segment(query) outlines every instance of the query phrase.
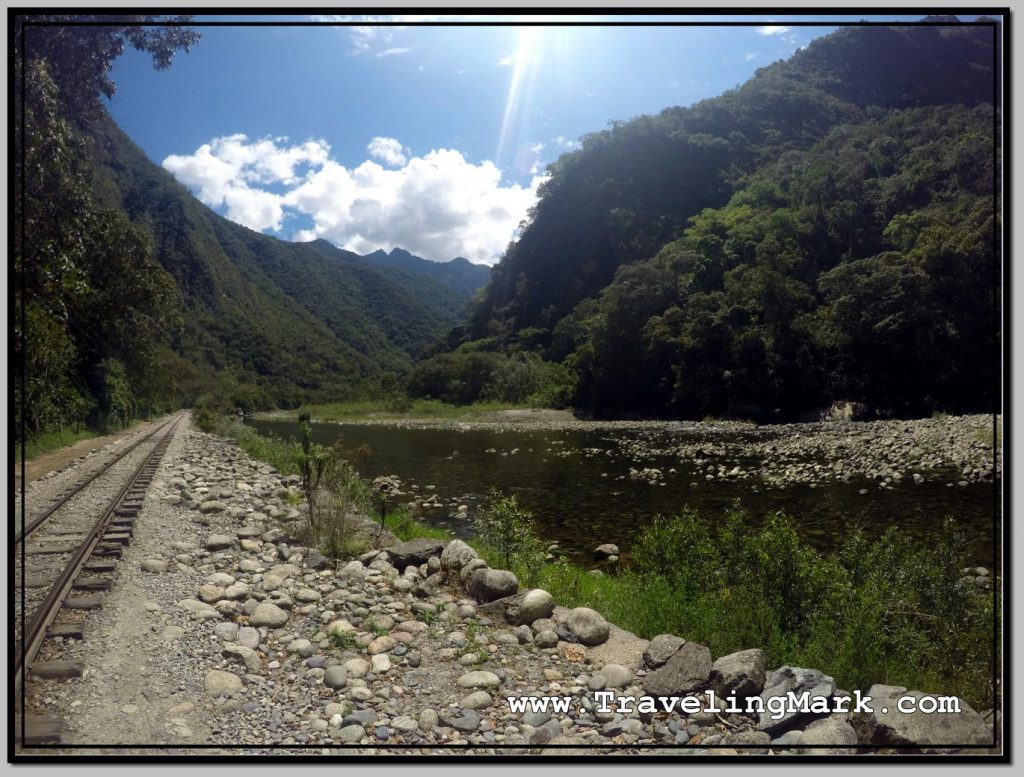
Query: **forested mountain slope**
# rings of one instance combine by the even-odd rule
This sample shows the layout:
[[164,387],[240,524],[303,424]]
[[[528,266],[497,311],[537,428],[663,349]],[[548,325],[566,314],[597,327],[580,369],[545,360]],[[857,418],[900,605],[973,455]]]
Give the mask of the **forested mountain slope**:
[[323,241],[291,243],[258,233],[223,218],[199,202],[168,173],[151,162],[105,114],[88,128],[95,161],[96,192],[102,205],[123,209],[131,222],[144,227],[154,240],[155,258],[174,279],[184,312],[183,328],[174,339],[175,350],[199,370],[210,368],[228,373],[241,384],[236,401],[255,406],[290,404],[307,399],[353,395],[387,372],[401,372],[463,314],[468,297],[424,276],[374,266],[359,256]]
[[814,42],[788,59],[760,70],[747,83],[716,98],[619,123],[584,138],[582,148],[556,161],[526,230],[498,264],[466,327],[456,328],[448,340],[456,355],[486,351],[538,354],[569,369],[571,405],[588,414],[704,417],[705,413],[787,419],[839,399],[866,402],[880,415],[987,409],[997,400],[998,311],[993,309],[999,260],[993,187],[997,179],[994,33],[991,25],[851,26]]

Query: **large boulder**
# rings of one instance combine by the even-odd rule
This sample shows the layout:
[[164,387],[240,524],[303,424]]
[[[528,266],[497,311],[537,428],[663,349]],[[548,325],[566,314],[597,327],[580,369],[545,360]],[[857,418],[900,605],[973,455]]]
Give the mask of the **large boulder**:
[[663,634],[655,637],[644,652],[643,657],[646,666],[652,669],[660,668],[682,647],[686,644],[686,640],[670,634]]
[[518,589],[518,580],[514,574],[506,570],[496,570],[488,568],[482,568],[474,571],[467,580],[467,590],[478,602],[490,602],[516,593]]
[[774,711],[770,705],[778,705],[782,703],[769,701],[776,697],[787,697],[788,692],[793,692],[797,698],[807,692],[811,703],[818,698],[831,699],[836,691],[835,680],[818,670],[787,666],[774,670],[766,679],[764,689],[760,696],[766,705],[756,728],[774,735],[815,719],[827,716],[828,712],[804,712],[789,704],[789,698],[781,711]]
[[763,651],[755,648],[741,651],[721,657],[713,664],[709,678],[713,689],[718,697],[735,696],[738,700],[759,695],[764,688],[766,677],[767,660]]
[[446,541],[426,538],[418,538],[389,547],[384,550],[390,558],[391,564],[400,569],[404,569],[409,566],[419,566],[425,563],[432,556],[440,555],[448,543]]
[[446,571],[457,572],[466,564],[470,561],[479,557],[475,550],[460,540],[452,540],[447,544],[442,552],[440,557],[442,569]]
[[648,694],[654,696],[665,696],[684,695],[707,685],[712,665],[710,650],[705,646],[688,641],[678,649],[666,662],[663,666],[648,673],[644,680],[643,687]]
[[[861,744],[876,746],[918,746],[927,751],[933,751],[959,745],[993,745],[993,734],[979,714],[963,701],[953,697],[942,697],[953,700],[958,704],[960,712],[921,711],[919,704],[926,695],[919,691],[909,691],[904,687],[875,684],[867,691],[872,700],[866,703],[873,712],[854,712],[849,718]],[[913,702],[908,698],[902,704],[911,711],[901,711],[897,704],[902,697],[912,697]]]
[[553,597],[547,592],[542,589],[531,589],[524,592],[494,600],[480,606],[479,612],[493,618],[499,619],[511,625],[529,625],[542,618],[549,618],[553,614],[554,606]]
[[566,619],[566,626],[579,643],[590,646],[600,645],[608,639],[610,632],[609,622],[601,615],[592,609],[584,607],[579,607],[570,611]]

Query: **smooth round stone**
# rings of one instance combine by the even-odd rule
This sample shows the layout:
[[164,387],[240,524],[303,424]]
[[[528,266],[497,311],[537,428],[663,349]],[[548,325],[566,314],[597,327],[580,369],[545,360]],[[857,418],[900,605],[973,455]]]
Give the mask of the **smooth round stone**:
[[633,672],[623,665],[615,663],[608,663],[600,670],[600,674],[605,678],[607,688],[624,688],[633,682],[634,677]]
[[469,672],[459,677],[457,683],[460,687],[467,688],[497,688],[500,684],[500,678],[492,672],[479,670],[477,671]]
[[239,629],[237,623],[227,622],[222,622],[214,625],[214,634],[223,641],[230,642],[236,641]]
[[558,643],[559,639],[557,633],[552,630],[545,630],[536,634],[533,641],[536,646],[542,648],[554,648]]
[[370,670],[370,663],[361,658],[353,658],[343,664],[344,668],[350,677],[355,678],[363,678]]
[[464,708],[477,710],[491,706],[492,702],[492,697],[486,691],[480,690],[468,695],[459,702],[459,706]]
[[207,694],[213,696],[218,696],[225,693],[234,693],[242,690],[242,683],[241,678],[231,672],[219,670],[209,670],[204,677],[204,688]]
[[348,681],[348,676],[346,670],[343,666],[336,665],[326,668],[324,675],[324,684],[332,688],[339,689],[344,687]]
[[406,715],[403,715],[391,721],[391,726],[400,732],[407,733],[414,731],[418,728],[418,721],[410,716]]
[[309,657],[315,653],[317,648],[307,639],[296,639],[289,643],[287,649],[288,653],[296,653],[305,658]]
[[418,720],[419,729],[425,732],[430,732],[434,727],[438,725],[439,717],[436,711],[430,708],[426,708],[419,713]]
[[363,727],[357,724],[346,726],[339,730],[338,737],[343,743],[351,744],[359,742],[364,737],[364,731]]
[[371,671],[375,674],[379,675],[384,674],[390,670],[392,666],[390,659],[386,654],[378,654],[371,657]]

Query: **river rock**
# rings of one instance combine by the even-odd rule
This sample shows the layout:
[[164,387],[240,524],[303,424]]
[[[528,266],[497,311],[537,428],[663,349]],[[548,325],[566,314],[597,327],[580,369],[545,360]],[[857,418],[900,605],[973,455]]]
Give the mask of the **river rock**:
[[497,620],[502,620],[511,625],[523,625],[528,626],[541,618],[548,618],[552,615],[554,608],[554,601],[552,596],[542,589],[530,589],[530,590],[501,598],[482,604],[479,608],[480,613]]
[[276,605],[269,602],[261,602],[256,608],[249,618],[249,624],[254,627],[265,626],[272,628],[279,628],[287,624],[289,618],[289,614]]
[[540,648],[552,648],[558,645],[559,635],[553,630],[547,629],[537,633],[534,638],[533,644]]
[[500,684],[500,679],[494,672],[479,670],[466,673],[458,678],[457,683],[460,687],[467,688],[497,688]]
[[326,669],[324,673],[323,681],[325,685],[331,688],[338,689],[345,687],[348,681],[348,675],[346,669],[340,665],[334,665]]
[[869,690],[871,713],[861,712],[851,714],[850,720],[861,744],[881,746],[899,746],[916,745],[929,752],[943,749],[943,745],[993,744],[993,734],[979,714],[963,701],[959,699],[960,712],[938,712],[926,713],[916,709],[911,712],[901,712],[896,705],[899,698],[906,696],[919,700],[926,695],[919,691],[909,691],[904,687],[875,684]]
[[570,611],[566,619],[566,626],[581,644],[592,646],[601,644],[608,639],[610,632],[610,625],[604,617],[592,609],[584,607],[579,607]]
[[258,630],[250,626],[243,626],[238,629],[237,637],[235,641],[242,646],[255,650],[260,645],[260,635]]
[[489,693],[483,690],[478,690],[468,695],[459,702],[459,706],[464,708],[476,710],[483,709],[492,705],[492,698]]
[[688,641],[672,655],[662,667],[648,673],[644,679],[643,688],[650,695],[661,696],[684,695],[705,686],[708,682],[712,664],[710,650],[705,646]]
[[711,685],[718,697],[735,696],[738,700],[759,695],[765,686],[767,661],[763,651],[756,648],[737,652],[724,656],[715,661],[711,669],[710,678]]
[[233,547],[236,542],[235,538],[227,535],[217,534],[211,534],[206,539],[204,545],[205,549],[213,551],[227,549]]
[[644,651],[643,658],[646,666],[652,669],[656,669],[662,666],[681,648],[686,644],[686,640],[670,634],[663,634],[655,637]]
[[262,663],[259,654],[254,650],[239,644],[228,643],[223,646],[222,653],[225,657],[242,662],[246,667],[249,672],[259,672],[262,668]]
[[223,694],[235,693],[242,690],[243,685],[241,679],[235,673],[214,669],[208,671],[204,678],[204,689],[207,694],[213,696],[219,696]]
[[195,599],[185,599],[177,602],[177,606],[181,609],[186,610],[192,618],[199,620],[219,620],[222,616],[215,608],[210,605]]
[[481,602],[489,602],[504,597],[515,594],[518,588],[518,580],[514,574],[506,570],[488,569],[478,569],[471,574],[467,583],[467,590],[474,598]]
[[605,683],[605,687],[613,689],[622,689],[628,687],[634,678],[633,672],[624,665],[616,663],[608,663],[603,666],[599,673],[604,679]]
[[452,540],[447,544],[442,552],[440,557],[442,569],[451,572],[458,572],[466,564],[470,561],[480,557],[474,550],[464,542],[460,540]]
[[202,584],[198,590],[198,598],[202,601],[209,604],[217,601],[223,597],[224,589],[218,586],[210,584]]
[[[772,672],[765,681],[765,687],[760,696],[766,705],[772,697],[785,697],[790,690],[799,696],[806,692],[812,697],[820,697],[831,699],[836,690],[835,679],[817,670],[788,666],[784,666]],[[772,713],[767,707],[761,714],[757,729],[773,735],[793,728],[799,723],[804,723],[817,718],[823,717],[828,713],[803,713],[798,710],[783,709],[781,717],[772,718]]]
[[595,548],[594,553],[595,557],[599,559],[607,558],[613,556],[619,556],[619,549],[615,544],[607,543]]
[[426,563],[431,556],[436,556],[442,553],[448,543],[442,540],[423,538],[418,538],[386,548],[384,552],[388,554],[393,565],[401,570],[411,565],[416,566]]
[[[820,719],[813,722],[805,729],[799,741],[799,745],[818,746],[808,748],[805,753],[814,755],[849,754],[855,753],[858,742],[858,736],[855,730],[848,721],[846,714],[836,714],[829,717]],[[831,746],[826,749],[821,746]]]

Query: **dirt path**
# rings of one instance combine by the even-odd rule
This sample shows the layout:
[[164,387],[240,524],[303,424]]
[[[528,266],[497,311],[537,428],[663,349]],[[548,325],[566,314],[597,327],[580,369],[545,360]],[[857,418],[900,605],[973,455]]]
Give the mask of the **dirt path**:
[[[78,458],[94,450],[111,444],[140,430],[150,427],[154,422],[148,421],[139,423],[133,426],[112,434],[80,440],[68,446],[39,455],[25,462],[25,474],[27,481],[31,482],[48,473],[59,469],[69,462]],[[16,464],[14,476],[16,484],[21,484],[21,466]]]

